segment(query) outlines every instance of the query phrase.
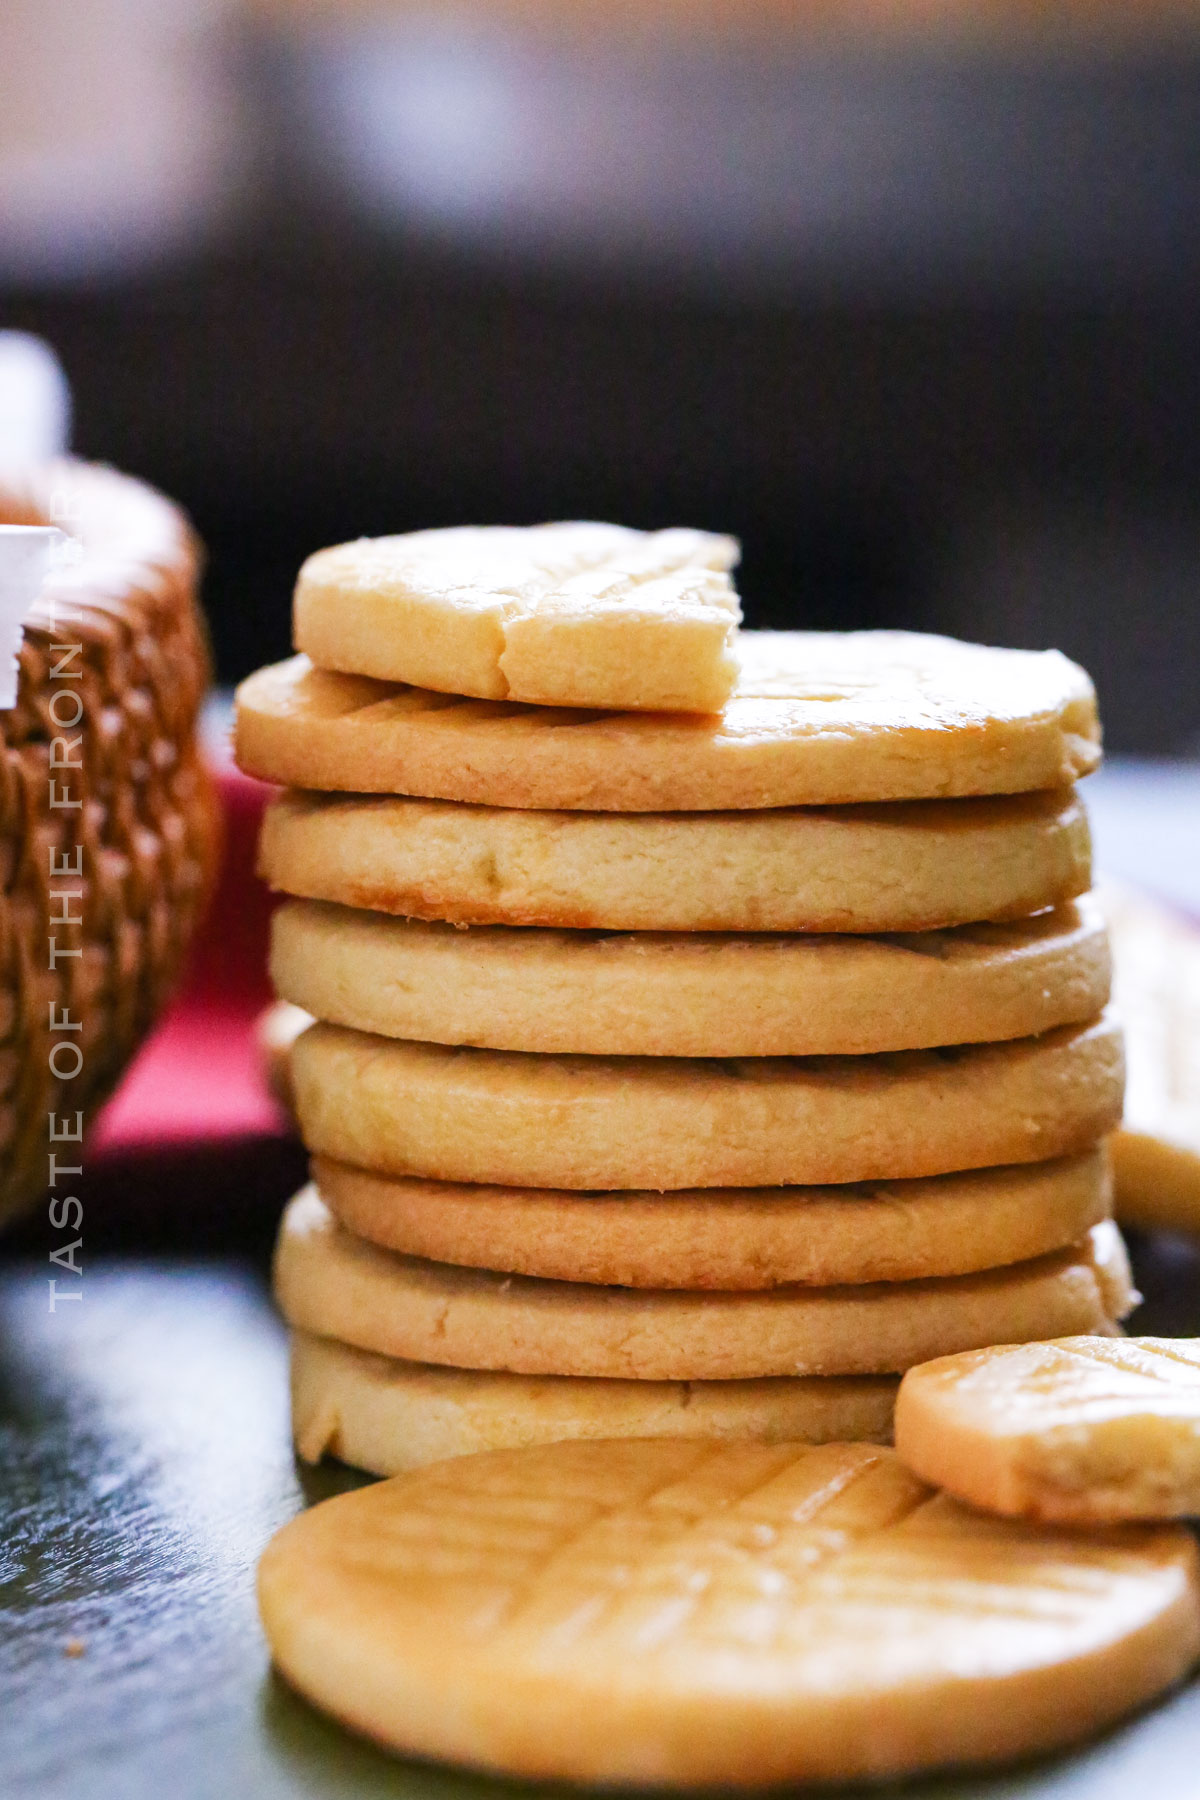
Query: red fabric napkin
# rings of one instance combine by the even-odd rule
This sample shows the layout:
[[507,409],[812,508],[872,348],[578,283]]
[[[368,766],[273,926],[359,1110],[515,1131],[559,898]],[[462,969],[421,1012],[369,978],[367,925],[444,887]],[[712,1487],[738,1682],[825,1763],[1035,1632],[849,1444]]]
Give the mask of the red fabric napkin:
[[290,1135],[287,1118],[266,1088],[254,1023],[271,996],[265,967],[271,898],[254,874],[257,833],[268,788],[226,765],[218,773],[227,831],[223,863],[214,899],[197,941],[183,987],[168,1012],[132,1064],[119,1089],[97,1121],[88,1143],[88,1165],[96,1170],[107,1161],[150,1152]]

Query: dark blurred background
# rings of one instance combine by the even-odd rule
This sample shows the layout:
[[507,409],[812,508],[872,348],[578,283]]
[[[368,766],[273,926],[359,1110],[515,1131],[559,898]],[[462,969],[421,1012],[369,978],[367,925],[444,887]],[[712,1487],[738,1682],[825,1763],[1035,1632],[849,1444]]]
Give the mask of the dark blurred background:
[[74,447],[151,479],[187,504],[211,550],[207,595],[222,679],[286,652],[291,581],[308,550],[349,536],[444,523],[579,515],[716,527],[744,537],[743,593],[754,625],[910,625],[1014,644],[1060,644],[1094,670],[1114,748],[1171,753],[1200,749],[1200,5],[1114,0],[523,0],[412,5],[396,0],[0,0],[0,324],[43,334],[60,353],[75,393]]

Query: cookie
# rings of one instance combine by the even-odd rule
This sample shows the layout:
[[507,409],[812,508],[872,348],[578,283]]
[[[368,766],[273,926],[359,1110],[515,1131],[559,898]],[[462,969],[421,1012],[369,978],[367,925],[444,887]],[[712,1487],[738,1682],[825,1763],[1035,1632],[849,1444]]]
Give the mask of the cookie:
[[1200,1516],[1200,1339],[1066,1337],[1056,1342],[1010,1345],[944,1358],[910,1370],[901,1387],[896,1420],[897,1447],[907,1464],[923,1477],[988,1512],[1073,1524]]
[[274,1270],[276,1298],[289,1325],[387,1356],[464,1368],[646,1380],[721,1380],[790,1375],[889,1374],[959,1349],[1108,1329],[1133,1303],[1120,1237],[1112,1223],[1097,1226],[1081,1246],[998,1271],[940,1280],[818,1289],[794,1287],[742,1293],[639,1290],[550,1281],[444,1265],[383,1250],[339,1228],[313,1187],[293,1199],[282,1220]]
[[321,551],[304,562],[294,595],[294,642],[318,666],[455,694],[563,706],[719,713],[738,673],[732,650],[741,608],[728,574],[740,555],[735,540],[683,528],[646,533],[608,524],[570,522],[526,527],[462,527],[352,542]]
[[328,1208],[348,1231],[395,1251],[442,1262],[553,1279],[642,1288],[753,1290],[794,1283],[821,1286],[955,1275],[1020,1262],[1076,1242],[1112,1210],[1107,1160],[1100,1148],[1053,1161],[917,1180],[831,1187],[705,1189],[671,1193],[622,1192],[586,1194],[531,1188],[481,1186],[381,1176],[322,1158],[314,1158],[313,1177]]
[[274,801],[265,814],[259,869],[273,887],[293,895],[415,917],[465,923],[701,931],[915,932],[972,922],[1021,917],[1075,897],[1090,885],[1090,843],[1085,813],[1073,793],[1056,792],[984,799],[736,813],[619,815],[505,810],[399,798],[346,798],[290,793]]
[[310,1463],[328,1455],[380,1475],[392,1475],[450,1457],[561,1440],[660,1436],[768,1442],[889,1441],[897,1383],[894,1377],[786,1377],[735,1381],[657,1382],[467,1370],[387,1358],[300,1331],[292,1333],[291,1376],[293,1428],[299,1455]]
[[654,1439],[629,1442],[565,1443],[460,1458],[326,1501],[289,1522],[269,1544],[257,1575],[260,1612],[276,1666],[295,1689],[348,1725],[399,1751],[520,1778],[608,1784],[752,1788],[815,1781],[894,1777],[945,1766],[990,1763],[1074,1743],[1134,1710],[1183,1677],[1200,1652],[1200,1575],[1195,1540],[1180,1526],[1130,1526],[1082,1536],[983,1517],[926,1488],[884,1447],[713,1444]]
[[580,1189],[750,1187],[890,1180],[1042,1160],[1088,1148],[1121,1116],[1122,1062],[1120,1027],[1108,1011],[1097,1022],[1003,1044],[854,1057],[718,1060],[546,1056],[412,1043],[316,1024],[296,1040],[291,1067],[302,1134],[310,1151],[378,1173],[531,1187]]
[[236,699],[236,754],[242,768],[264,780],[307,789],[410,795],[503,807],[627,812],[738,809],[1014,793],[1068,785],[1099,764],[1100,738],[1095,695],[1086,673],[1058,653],[993,649],[935,636],[892,632],[784,633],[753,631],[738,635],[735,688],[719,718],[636,713],[594,715],[476,700],[451,701],[423,690],[315,669],[305,656],[259,671],[242,684]]
[[1119,1001],[1128,1036],[1129,1081],[1123,1126],[1113,1140],[1118,1208],[1129,1225],[1200,1234],[1200,933],[1175,914],[1145,896],[1106,883],[1102,897],[1111,922]]
[[1112,1135],[1112,1153],[1116,1199],[1115,1204],[1124,1223],[1135,1229],[1170,1231],[1194,1236],[1200,1234],[1200,1148],[1191,1148],[1177,1137],[1124,1128]]
[[1106,927],[1096,902],[1086,898],[1026,921],[892,937],[752,934],[652,933],[610,934],[483,926],[464,929],[309,901],[289,901],[275,911],[270,970],[278,994],[326,1021],[385,1036],[545,1053],[626,1054],[710,1057],[867,1053],[1023,1037],[1096,1016],[1108,999],[1110,972]]

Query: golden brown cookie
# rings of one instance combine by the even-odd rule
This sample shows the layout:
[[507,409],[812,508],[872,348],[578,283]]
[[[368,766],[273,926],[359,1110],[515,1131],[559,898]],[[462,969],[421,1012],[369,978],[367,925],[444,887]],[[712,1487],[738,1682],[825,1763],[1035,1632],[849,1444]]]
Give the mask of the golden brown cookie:
[[733,1381],[657,1382],[467,1370],[388,1358],[299,1331],[292,1333],[291,1376],[293,1428],[299,1455],[313,1463],[326,1454],[381,1475],[392,1475],[449,1457],[560,1440],[657,1436],[767,1442],[889,1441],[897,1382],[894,1377],[788,1377]]
[[532,1187],[627,1188],[753,1187],[899,1179],[1046,1159],[1088,1148],[1118,1121],[1121,1103],[1122,1057],[1119,1025],[1108,1011],[1097,1022],[1002,1044],[857,1057],[714,1059],[563,1057],[418,1044],[317,1024],[302,1035],[292,1051],[292,1072],[302,1133],[310,1151],[380,1173]]
[[1074,898],[1090,884],[1090,841],[1083,807],[1070,791],[973,800],[718,814],[638,815],[500,810],[431,801],[286,794],[267,808],[260,847],[260,870],[273,887],[296,896],[451,922],[692,931],[910,932],[1027,914]]
[[753,1290],[788,1284],[825,1286],[962,1274],[1026,1260],[1078,1241],[1112,1210],[1106,1155],[1099,1148],[1059,1160],[919,1180],[822,1187],[703,1189],[666,1194],[639,1192],[589,1193],[440,1182],[376,1175],[318,1156],[312,1174],[326,1205],[347,1230],[387,1248],[436,1261],[560,1280],[645,1288]]
[[456,1459],[330,1500],[297,1517],[272,1539],[259,1567],[258,1602],[276,1666],[302,1694],[350,1726],[400,1751],[518,1777],[634,1785],[732,1787],[898,1776],[948,1765],[992,1763],[1076,1742],[1128,1713],[1182,1678],[1200,1652],[1200,1576],[1194,1539],[1178,1526],[1130,1526],[1082,1536],[985,1518],[926,1488],[882,1447],[708,1444],[658,1440],[568,1443]]
[[740,555],[734,539],[686,529],[642,532],[607,524],[568,522],[526,527],[457,527],[347,543],[311,555],[300,571],[294,602],[294,642],[318,667],[403,682],[454,694],[577,707],[656,709],[702,714],[720,712],[738,673],[732,650],[741,608],[728,574]]
[[1127,1031],[1129,1079],[1123,1126],[1112,1142],[1120,1215],[1131,1225],[1200,1234],[1200,934],[1180,917],[1144,895],[1106,883],[1102,897],[1111,922],[1119,1003]]
[[1106,928],[1097,904],[1087,897],[1026,921],[882,938],[791,934],[605,933],[481,926],[464,929],[309,901],[289,901],[276,910],[272,928],[271,971],[277,993],[325,1021],[387,1036],[536,1052],[710,1057],[863,1053],[1011,1039],[1094,1017],[1108,1000],[1110,973]]
[[1152,1338],[1111,1339],[1086,1336],[988,1349],[943,1358],[910,1370],[901,1387],[896,1419],[897,1449],[920,1476],[990,1512],[1073,1524],[1200,1516],[1200,1340]]
[[451,701],[421,689],[315,669],[305,656],[256,672],[237,692],[236,751],[241,767],[266,781],[315,790],[403,794],[504,807],[628,812],[736,809],[1012,793],[1067,785],[1098,765],[1100,746],[1095,694],[1086,673],[1057,653],[993,649],[935,636],[892,632],[784,633],[753,631],[736,638],[737,681],[720,717],[570,711],[476,700]]
[[284,1214],[275,1259],[275,1293],[289,1325],[384,1355],[463,1368],[648,1380],[720,1380],[789,1375],[890,1374],[958,1349],[1109,1329],[1134,1303],[1123,1247],[1112,1223],[1097,1226],[1082,1245],[1005,1269],[941,1280],[816,1289],[793,1287],[742,1293],[641,1290],[542,1280],[439,1264],[383,1250],[344,1231],[310,1186],[293,1200]]

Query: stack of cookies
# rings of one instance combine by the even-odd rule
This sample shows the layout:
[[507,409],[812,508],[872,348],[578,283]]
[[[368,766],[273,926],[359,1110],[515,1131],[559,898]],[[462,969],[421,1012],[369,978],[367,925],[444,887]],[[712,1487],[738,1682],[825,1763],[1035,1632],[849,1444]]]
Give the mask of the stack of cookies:
[[1121,1115],[1122,1064],[1104,924],[1091,898],[1088,824],[1072,785],[1100,757],[1094,694],[1085,674],[1057,653],[1002,651],[910,634],[737,634],[732,542],[700,533],[566,525],[431,532],[342,546],[309,559],[296,590],[296,659],[253,676],[238,694],[240,766],[283,787],[263,826],[262,872],[288,898],[276,914],[271,966],[279,996],[316,1018],[291,1050],[291,1081],[314,1180],[285,1213],[276,1260],[277,1294],[292,1331],[297,1444],[387,1474],[461,1452],[570,1438],[669,1435],[808,1441],[888,1438],[898,1374],[926,1359],[986,1345],[1113,1330],[1133,1301],[1100,1142]]

